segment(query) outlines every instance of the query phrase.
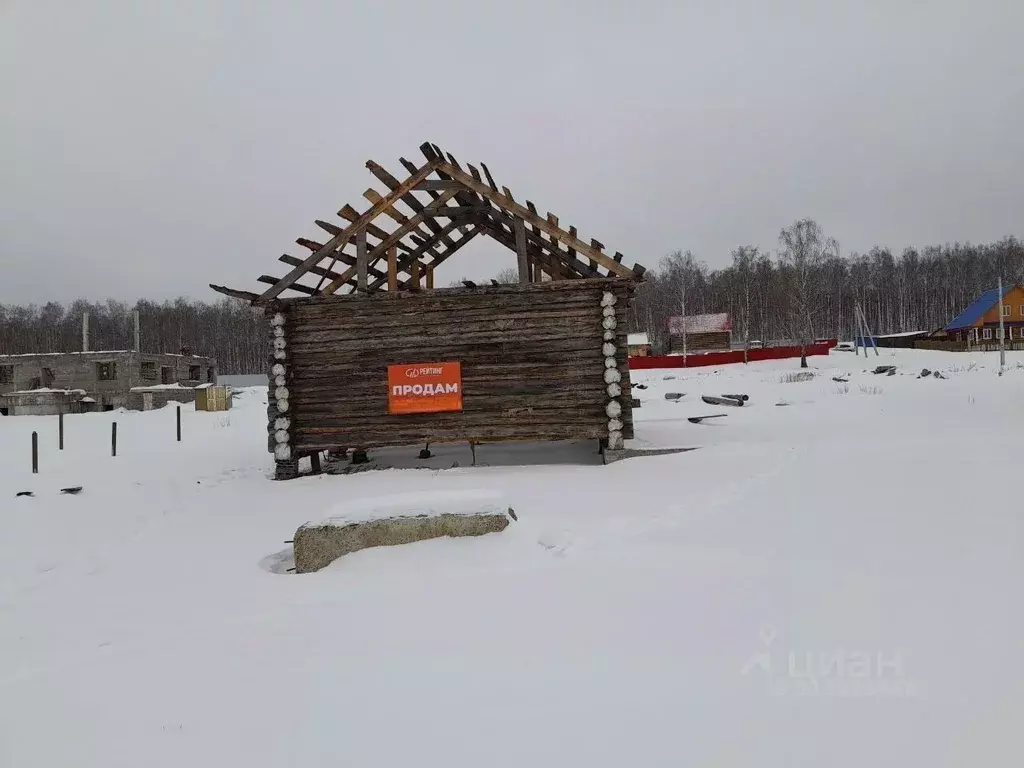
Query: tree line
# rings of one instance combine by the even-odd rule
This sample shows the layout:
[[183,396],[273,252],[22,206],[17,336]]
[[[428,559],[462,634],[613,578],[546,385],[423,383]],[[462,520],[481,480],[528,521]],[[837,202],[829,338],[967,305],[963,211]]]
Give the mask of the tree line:
[[265,373],[267,366],[267,341],[269,333],[263,311],[252,307],[244,301],[228,299],[210,303],[180,299],[159,303],[141,300],[132,305],[113,299],[101,304],[78,300],[67,306],[54,302],[39,306],[0,306],[0,354],[81,351],[83,315],[89,312],[89,349],[94,350],[128,350],[133,348],[134,338],[133,310],[138,309],[140,317],[140,347],[143,352],[180,352],[184,347],[198,355],[215,357],[219,373]]
[[734,340],[752,339],[808,342],[816,338],[852,338],[859,333],[854,309],[860,305],[872,334],[935,330],[944,326],[983,292],[995,287],[1001,277],[1006,286],[1024,281],[1024,244],[1013,236],[988,244],[950,244],[904,249],[897,257],[889,248],[878,246],[865,253],[842,254],[838,243],[825,235],[818,223],[805,218],[782,230],[775,250],[766,250],[750,244],[733,249],[729,266],[712,270],[689,251],[677,251],[665,256],[639,287],[631,312],[631,328],[648,332],[657,348],[666,344],[668,317],[681,314],[728,313],[732,319]]
[[[784,340],[807,343],[816,338],[851,338],[858,333],[854,307],[861,306],[872,333],[932,330],[945,325],[981,293],[995,286],[1001,276],[1005,285],[1024,281],[1024,243],[1012,236],[990,244],[951,244],[905,249],[897,256],[888,248],[877,246],[865,254],[842,254],[838,243],[826,235],[815,221],[805,218],[782,230],[773,250],[745,244],[733,250],[729,266],[713,270],[689,251],[675,250],[647,272],[630,310],[630,330],[648,331],[657,350],[666,348],[668,317],[681,314],[728,313],[733,321],[734,339]],[[266,371],[268,330],[263,312],[241,300],[225,299],[212,303],[179,299],[159,303],[142,299],[133,305],[111,299],[102,304],[78,300],[67,306],[52,301],[42,306],[0,306],[0,354],[80,351],[82,315],[90,314],[90,349],[131,349],[133,342],[133,309],[140,310],[141,346],[145,352],[178,352],[184,347],[217,360],[220,374],[260,374]],[[506,268],[494,278],[501,282],[517,282],[518,271]]]

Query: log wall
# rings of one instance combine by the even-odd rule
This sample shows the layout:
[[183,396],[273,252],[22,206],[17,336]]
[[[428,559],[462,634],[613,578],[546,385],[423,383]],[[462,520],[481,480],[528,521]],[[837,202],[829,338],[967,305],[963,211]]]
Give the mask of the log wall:
[[[512,440],[619,439],[633,437],[626,335],[626,310],[635,284],[631,280],[615,278],[567,280],[528,284],[279,300],[268,309],[272,328],[268,444],[279,462],[289,462],[285,475],[298,457],[319,451],[471,440],[477,442]],[[387,365],[452,361],[462,364],[463,412],[393,415],[388,413]]]

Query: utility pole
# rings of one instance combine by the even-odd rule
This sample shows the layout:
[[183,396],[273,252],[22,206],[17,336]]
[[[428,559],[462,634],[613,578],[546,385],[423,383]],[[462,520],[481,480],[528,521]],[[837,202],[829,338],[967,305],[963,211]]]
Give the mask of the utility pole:
[[681,275],[681,318],[682,332],[683,354],[683,367],[686,368],[687,348],[687,334],[686,311],[686,281],[685,266],[680,269]]
[[1005,339],[1004,314],[1002,279],[1000,274],[998,285],[999,301],[999,342],[1000,364],[999,375],[1002,376],[1005,365]]

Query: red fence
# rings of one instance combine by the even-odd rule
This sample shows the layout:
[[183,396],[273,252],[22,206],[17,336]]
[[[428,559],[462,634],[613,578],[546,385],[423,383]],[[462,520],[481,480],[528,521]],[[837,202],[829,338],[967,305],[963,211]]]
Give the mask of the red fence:
[[[634,370],[660,368],[672,368],[710,366],[744,362],[744,352],[740,350],[688,354],[685,359],[682,355],[629,357],[629,367]],[[750,362],[801,357],[801,349],[798,345],[797,346],[771,347],[749,350],[746,357]],[[806,355],[827,355],[831,347],[835,346],[835,341],[829,340],[806,346]]]

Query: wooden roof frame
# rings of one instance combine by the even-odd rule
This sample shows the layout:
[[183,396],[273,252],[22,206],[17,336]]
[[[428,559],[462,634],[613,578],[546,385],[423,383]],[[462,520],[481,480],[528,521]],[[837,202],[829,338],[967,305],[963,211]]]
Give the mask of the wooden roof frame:
[[[361,213],[349,204],[339,209],[340,224],[316,219],[315,225],[331,237],[324,242],[301,237],[295,242],[311,252],[304,259],[284,254],[279,260],[293,268],[284,277],[261,275],[257,281],[269,286],[260,294],[211,284],[212,290],[259,305],[268,305],[287,291],[303,296],[332,295],[347,285],[352,292],[367,293],[384,289],[394,291],[421,288],[421,275],[425,275],[428,289],[433,287],[433,270],[480,233],[489,236],[517,253],[520,282],[541,281],[546,274],[550,280],[616,277],[639,280],[646,270],[640,265],[624,266],[622,253],[607,254],[599,240],[580,240],[575,227],[564,228],[552,212],[542,218],[531,201],[517,202],[507,187],[499,188],[486,165],[480,164],[486,180],[472,164],[465,171],[453,155],[428,142],[419,146],[426,162],[419,166],[403,158],[399,160],[408,174],[402,181],[370,159],[365,166],[388,189],[385,195],[370,187],[362,195],[371,205]],[[396,206],[400,203],[409,210],[406,214]]]

